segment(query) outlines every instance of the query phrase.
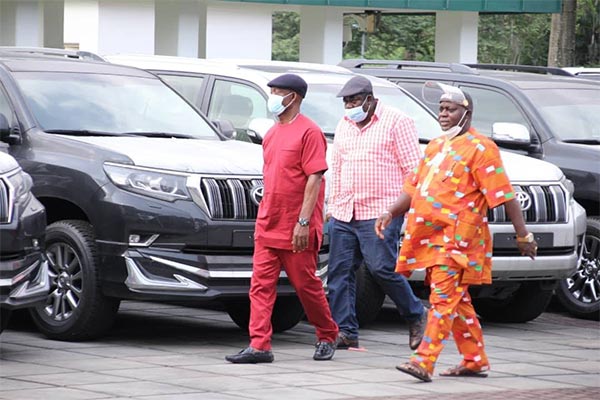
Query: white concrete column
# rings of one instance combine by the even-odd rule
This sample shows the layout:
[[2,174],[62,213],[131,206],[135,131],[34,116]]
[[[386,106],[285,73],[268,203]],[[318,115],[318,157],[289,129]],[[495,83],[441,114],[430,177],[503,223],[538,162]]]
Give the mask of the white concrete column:
[[438,11],[436,15],[435,54],[435,62],[450,62],[473,63],[477,63],[478,23],[478,12],[473,12]]
[[335,7],[325,7],[303,6],[299,8],[301,21],[300,28],[300,46],[299,59],[303,62],[310,62],[330,64],[337,64],[343,59],[343,13],[342,9]]
[[86,0],[66,0],[64,13],[65,17],[64,40],[66,45],[77,47],[82,50],[98,53],[98,46],[99,2]]
[[26,0],[1,0],[0,5],[0,45],[35,47],[45,47],[43,46],[63,48],[63,1],[46,2],[39,0],[34,1]]
[[202,20],[204,27],[206,4],[201,4],[194,0],[173,0],[167,1],[164,0],[156,2],[156,20],[155,43],[155,53],[163,55],[183,56],[190,57],[198,57],[199,50],[200,30],[200,24]]
[[[255,4],[220,2],[211,2],[207,4],[204,31],[199,34],[204,43],[204,47],[200,43],[200,57],[213,58],[248,58],[270,60],[272,47],[272,7]],[[204,54],[201,52],[205,46]]]
[[98,50],[99,54],[118,53],[129,53],[154,54],[155,46],[154,42],[155,22],[155,8],[153,0],[117,0],[105,1],[98,1]]

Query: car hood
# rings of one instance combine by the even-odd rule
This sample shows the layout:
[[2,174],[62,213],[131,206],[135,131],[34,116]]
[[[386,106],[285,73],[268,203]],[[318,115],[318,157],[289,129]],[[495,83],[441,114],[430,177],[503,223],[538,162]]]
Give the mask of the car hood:
[[559,181],[563,176],[563,172],[555,165],[548,162],[533,158],[506,151],[500,151],[504,166],[508,176],[512,182],[526,182],[549,181]]
[[76,137],[68,136],[69,139],[100,147],[123,155],[131,159],[136,166],[183,172],[207,174],[229,174],[262,175],[263,158],[261,146],[233,140],[227,141],[167,138],[119,137]]

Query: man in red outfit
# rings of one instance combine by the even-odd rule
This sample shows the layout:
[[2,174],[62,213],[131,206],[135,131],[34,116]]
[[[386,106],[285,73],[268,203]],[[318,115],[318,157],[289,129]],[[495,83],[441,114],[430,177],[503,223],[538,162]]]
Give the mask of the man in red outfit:
[[253,363],[272,362],[274,358],[271,349],[272,326],[271,317],[277,293],[276,288],[281,269],[283,267],[303,306],[309,322],[316,327],[317,342],[313,360],[330,360],[334,354],[338,328],[332,317],[320,279],[315,276],[318,251],[322,241],[324,192],[323,173],[327,170],[326,157],[326,140],[320,128],[311,120],[300,113],[300,105],[307,91],[307,83],[300,77],[293,74],[284,74],[270,81],[271,93],[268,102],[269,111],[277,116],[278,121],[267,133],[263,142],[264,165],[263,170],[265,188],[256,220],[252,281],[249,295],[251,304],[249,329],[250,345],[239,353],[225,357],[227,361],[234,363]]

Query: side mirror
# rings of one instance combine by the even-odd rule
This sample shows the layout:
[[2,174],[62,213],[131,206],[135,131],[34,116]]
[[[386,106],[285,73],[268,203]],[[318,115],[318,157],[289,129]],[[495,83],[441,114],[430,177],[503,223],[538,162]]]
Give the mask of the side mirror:
[[273,126],[275,122],[271,119],[267,118],[255,118],[250,121],[247,132],[248,132],[248,135],[254,143],[258,144],[262,143],[265,136],[269,129]]
[[497,122],[492,124],[492,132],[491,139],[500,143],[518,145],[530,145],[531,141],[529,129],[525,125],[517,123],[501,122]]
[[4,114],[0,113],[0,141],[6,141],[7,137],[8,139],[10,135],[10,127],[7,119]]
[[230,121],[226,120],[215,120],[211,122],[217,127],[217,128],[219,132],[227,138],[230,139],[235,139],[237,133],[233,125]]

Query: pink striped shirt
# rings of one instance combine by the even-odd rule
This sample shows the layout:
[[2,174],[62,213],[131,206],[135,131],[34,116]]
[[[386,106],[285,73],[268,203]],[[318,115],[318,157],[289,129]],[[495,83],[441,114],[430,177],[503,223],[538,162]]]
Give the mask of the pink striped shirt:
[[362,130],[352,121],[345,117],[337,124],[331,156],[331,186],[328,202],[328,211],[334,218],[343,221],[376,219],[401,193],[404,180],[413,170],[422,156],[414,121],[401,111],[385,105],[378,101],[376,109],[369,123]]

